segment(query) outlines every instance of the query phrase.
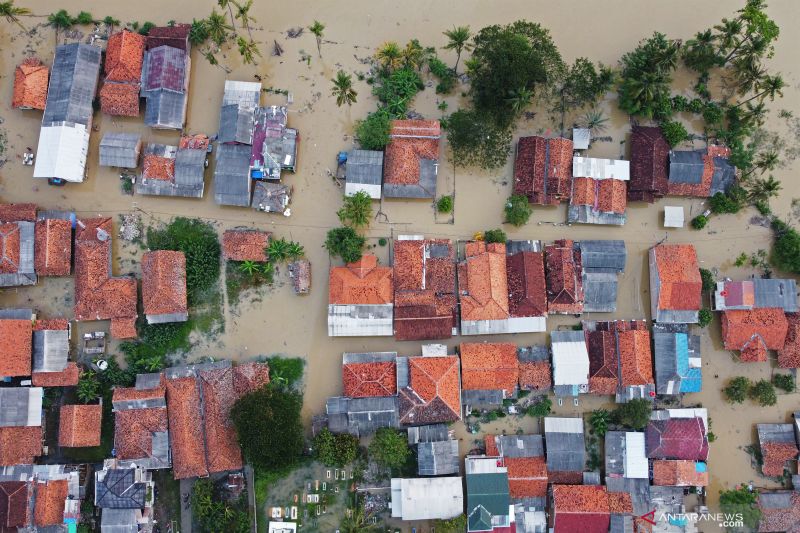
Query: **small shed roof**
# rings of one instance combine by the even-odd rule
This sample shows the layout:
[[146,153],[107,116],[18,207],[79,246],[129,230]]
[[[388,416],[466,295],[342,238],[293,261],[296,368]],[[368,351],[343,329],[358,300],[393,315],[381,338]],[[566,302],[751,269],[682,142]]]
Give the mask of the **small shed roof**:
[[290,210],[288,206],[291,200],[291,194],[292,188],[286,184],[263,181],[256,181],[253,187],[253,193],[251,207],[259,211],[265,212],[280,213],[286,216],[290,215]]
[[590,144],[591,136],[591,130],[588,128],[573,128],[572,132],[573,144],[573,149],[578,150],[588,149]]
[[630,177],[630,172],[629,168],[630,162],[626,160],[617,160],[596,158],[580,157],[575,156],[572,163],[573,173],[573,177],[586,177],[600,180],[613,179],[628,181]]
[[46,105],[46,100],[48,88],[49,70],[38,58],[30,57],[25,59],[15,70],[14,89],[12,100],[12,106],[25,109],[37,109],[44,110]]
[[685,220],[684,217],[684,208],[681,206],[664,206],[664,227],[669,227],[680,228],[684,227]]
[[104,166],[124,168],[136,168],[138,165],[138,161],[141,149],[141,135],[136,133],[114,132],[107,132],[102,138],[99,147],[99,162],[100,166]]
[[423,442],[419,443],[417,448],[418,462],[418,474],[426,476],[435,476],[459,473],[460,463],[458,448],[458,441],[454,440],[443,440],[445,441],[427,442]]
[[345,195],[351,196],[360,191],[364,191],[374,199],[379,199],[381,195],[381,187],[383,176],[383,163],[384,155],[382,151],[362,150],[356,150],[350,151],[346,164],[346,178]]
[[551,336],[554,385],[588,385],[589,367],[589,356],[584,337],[583,331],[552,331]]

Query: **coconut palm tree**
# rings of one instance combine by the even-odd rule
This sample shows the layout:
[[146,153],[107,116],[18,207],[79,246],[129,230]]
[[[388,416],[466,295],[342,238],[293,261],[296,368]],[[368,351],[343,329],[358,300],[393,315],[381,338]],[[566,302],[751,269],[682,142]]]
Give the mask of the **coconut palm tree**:
[[417,39],[413,39],[408,42],[402,53],[403,59],[405,66],[416,70],[419,69],[425,60],[425,51]]
[[533,96],[533,91],[525,87],[520,88],[509,91],[509,97],[506,99],[515,115],[520,115],[530,103]]
[[325,28],[324,24],[317,20],[315,20],[313,24],[308,27],[309,31],[315,35],[318,51],[319,56],[321,59],[321,45],[323,37],[323,33]]
[[782,89],[786,87],[787,85],[780,73],[775,75],[766,75],[760,80],[756,82],[756,94],[747,99],[742,102],[738,103],[736,107],[738,107],[751,101],[757,98],[762,101],[767,98],[774,102],[775,97],[778,96],[783,97]]
[[261,55],[256,42],[252,40],[247,40],[242,37],[238,37],[237,42],[238,48],[244,64],[257,64],[254,57]]
[[388,41],[383,44],[376,50],[375,57],[382,67],[390,71],[396,70],[398,68],[402,65],[403,54],[398,44],[393,41]]
[[228,32],[233,31],[233,27],[227,24],[226,20],[223,14],[218,13],[214,8],[206,21],[206,26],[210,38],[218,47],[228,40]]
[[732,65],[733,69],[733,78],[735,82],[735,89],[737,93],[743,96],[754,90],[759,81],[767,75],[767,71],[756,57],[747,57],[734,61]]
[[228,9],[230,17],[231,23],[231,27],[235,29],[235,20],[233,10],[233,6],[236,3],[232,0],[217,0],[218,6],[223,10]]
[[472,35],[471,34],[469,26],[459,26],[442,33],[448,38],[448,42],[442,49],[453,50],[457,53],[457,59],[454,67],[454,71],[457,72],[458,65],[460,60],[460,56],[463,51],[470,51],[473,47],[469,42]]
[[773,197],[777,197],[782,188],[781,182],[777,180],[771,174],[766,178],[760,178],[754,181],[750,187],[749,196],[752,201],[767,201]]
[[291,241],[288,250],[289,260],[294,260],[298,259],[304,255],[304,248],[299,242]]
[[120,25],[120,20],[115,18],[111,16],[106,16],[103,20],[102,22],[109,28],[109,34],[113,33],[114,28]]
[[604,116],[603,112],[598,109],[591,109],[581,118],[580,123],[581,127],[589,129],[591,134],[593,137],[600,133],[604,132],[607,128],[608,118]]
[[371,523],[369,519],[371,516],[365,513],[363,506],[362,506],[355,510],[341,522],[340,527],[341,533],[371,533],[378,532],[377,525]]
[[356,102],[357,92],[352,87],[352,79],[350,75],[339,69],[336,78],[331,80],[333,84],[332,95],[336,97],[337,105],[341,107],[344,104],[350,105]]
[[251,276],[255,274],[258,270],[258,266],[256,262],[249,260],[247,260],[242,262],[239,266],[239,270],[244,273]]
[[48,24],[54,28],[56,36],[56,40],[58,40],[58,35],[61,30],[66,30],[72,27],[73,23],[73,19],[66,10],[62,9],[57,12],[48,15]]
[[26,16],[31,16],[32,14],[31,9],[14,6],[14,0],[8,0],[10,1],[0,2],[0,17],[5,18],[7,22],[16,24],[24,30],[26,30],[25,26],[20,22],[19,17]]
[[251,42],[253,40],[250,25],[251,22],[256,22],[256,18],[250,15],[250,10],[253,5],[253,0],[248,0],[244,3],[233,2],[236,7],[236,18],[238,18],[247,31],[250,37]]
[[779,165],[781,163],[779,154],[777,150],[768,150],[758,154],[755,159],[753,166],[762,173],[775,170]]
[[190,29],[188,38],[191,44],[195,46],[199,46],[207,40],[209,36],[208,25],[208,21],[204,19],[199,20],[193,19]]

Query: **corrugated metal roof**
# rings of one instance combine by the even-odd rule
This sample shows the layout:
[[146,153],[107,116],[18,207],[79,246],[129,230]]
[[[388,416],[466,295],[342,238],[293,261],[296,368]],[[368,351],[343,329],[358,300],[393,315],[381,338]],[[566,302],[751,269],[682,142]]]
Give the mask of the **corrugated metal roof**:
[[645,435],[641,432],[625,432],[625,445],[624,476],[630,478],[637,478],[648,479],[649,475],[648,461],[645,450]]
[[250,147],[245,145],[219,144],[217,148],[216,163],[214,173],[214,189],[216,204],[246,207],[250,205],[250,194],[251,180],[249,176],[249,169]]
[[734,183],[736,178],[736,167],[731,164],[727,158],[719,157],[713,157],[714,171],[712,178],[711,187],[709,195],[712,196],[718,193],[726,193]]
[[[77,43],[57,46],[51,71],[46,105],[42,122],[44,126],[64,122],[80,124],[86,127],[90,126],[93,113],[92,103],[95,97],[99,77],[101,58],[101,50],[95,46]],[[42,155],[40,150],[38,156]]]
[[426,159],[419,159],[419,182],[415,184],[393,184],[385,183],[383,187],[383,196],[389,198],[435,198],[436,194],[438,165],[438,161]]
[[448,440],[449,430],[447,425],[442,423],[443,424],[433,424],[421,426],[413,426],[408,428],[408,439],[409,445],[414,445],[420,443],[442,441]]
[[497,435],[495,439],[500,455],[504,457],[516,458],[527,457],[540,457],[544,455],[544,443],[542,435],[532,434],[526,435]]
[[703,151],[671,151],[669,155],[669,182],[675,183],[696,184],[701,183],[704,170]]
[[577,150],[588,149],[590,143],[591,137],[591,133],[590,129],[586,128],[573,128],[572,131],[573,149]]
[[16,272],[0,274],[0,287],[24,286],[36,284],[37,278],[34,265],[34,253],[35,223],[24,221],[16,222],[19,233],[19,261]]
[[620,273],[624,271],[626,266],[627,254],[626,246],[624,240],[583,240],[577,243],[581,252],[581,258],[582,268],[586,270],[602,272],[616,272]]
[[165,89],[157,89],[159,90],[150,91],[145,95],[147,100],[144,121],[146,125],[153,128],[170,129],[181,129],[185,126],[185,121],[187,102],[187,97],[185,93],[179,93]]
[[40,387],[9,387],[7,388],[0,388],[0,427],[24,427],[22,426],[34,427],[41,426],[42,418],[42,409],[43,389]]
[[463,513],[463,486],[461,477],[443,477],[441,478],[421,478],[405,479],[395,478],[391,479],[392,509],[392,517],[404,520],[450,519]]
[[381,194],[381,187],[383,175],[383,151],[357,150],[353,150],[348,154],[348,158],[346,164],[346,185],[345,194],[349,196],[353,195],[359,191],[367,192],[371,198],[379,199]]
[[99,146],[99,162],[100,166],[105,166],[123,168],[137,168],[141,145],[141,135],[136,133],[108,132],[103,136]]
[[615,225],[620,226],[624,225],[627,219],[627,215],[623,213],[603,212],[596,210],[593,206],[585,205],[568,205],[568,222],[573,223],[598,224],[601,225]]
[[347,305],[333,304],[328,306],[328,336],[393,336],[393,304],[357,305]]
[[797,299],[797,288],[795,279],[761,279],[757,278],[753,279],[755,302],[754,308],[767,308],[778,307],[783,308],[785,312],[795,312],[798,310]]
[[618,279],[616,274],[600,272],[583,272],[584,303],[584,312],[615,312],[617,308]]
[[552,331],[551,336],[554,385],[588,385],[589,367],[589,356],[582,331]]
[[54,123],[41,128],[33,175],[37,178],[60,178],[70,182],[83,182],[85,175],[86,162],[89,146],[90,131],[83,124],[69,123]]
[[418,462],[418,475],[433,476],[453,474],[459,473],[460,467],[460,462],[458,450],[458,441],[454,440],[442,440],[444,441],[426,442],[419,443],[417,448]]
[[69,348],[69,334],[67,330],[44,330],[33,332],[33,359],[32,372],[58,372],[63,371],[66,367],[68,362]]

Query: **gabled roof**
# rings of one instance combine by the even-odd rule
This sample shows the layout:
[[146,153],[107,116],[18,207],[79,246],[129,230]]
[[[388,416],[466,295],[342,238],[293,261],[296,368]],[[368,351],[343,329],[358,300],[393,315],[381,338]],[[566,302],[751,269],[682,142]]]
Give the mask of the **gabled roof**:
[[650,421],[646,429],[646,444],[648,457],[652,459],[677,459],[705,461],[708,455],[708,442],[704,421],[699,416],[690,418],[672,418]]
[[462,321],[501,320],[508,318],[509,314],[509,306],[508,287],[506,273],[506,254],[505,245],[495,243],[487,244],[481,241],[475,241],[466,244],[466,258],[458,266],[459,293],[460,297]]
[[436,196],[436,184],[439,149],[440,125],[438,120],[394,120],[391,127],[390,140],[384,151],[384,196],[389,197],[432,198]]
[[17,527],[23,527],[29,524],[30,517],[30,510],[29,506],[30,494],[30,484],[23,481],[4,481],[0,483],[0,530],[5,531],[17,531]]
[[517,386],[519,373],[516,344],[511,343],[462,343],[459,347],[462,371],[462,386],[464,390],[502,390],[505,397],[510,397],[514,392]]
[[250,203],[251,184],[252,180],[249,174],[249,170],[251,147],[246,145],[238,144],[220,144],[217,148],[213,181],[214,185],[215,203],[222,205],[230,205],[242,207],[248,207]]
[[144,69],[142,76],[142,94],[163,89],[179,93],[185,92],[186,63],[186,54],[184,50],[164,45],[148,50],[145,56]]
[[468,531],[504,531],[504,529],[493,529],[492,525],[498,520],[502,524],[508,516],[510,503],[508,473],[506,468],[497,462],[495,458],[477,457],[467,457],[465,461],[466,475]]
[[536,252],[522,251],[508,256],[506,260],[506,272],[508,288],[509,314],[513,317],[532,317],[547,316],[547,302],[546,285],[544,269],[543,252]]
[[400,419],[402,425],[417,425],[444,422],[451,422],[461,419],[461,405],[459,360],[457,356],[433,357],[417,357],[399,358],[397,366],[406,365],[406,368],[398,368],[398,387]]
[[107,166],[125,168],[136,168],[141,150],[141,135],[136,133],[112,132],[107,132],[102,137],[99,148],[99,162],[100,166]]
[[615,332],[607,330],[585,331],[590,364],[589,387],[589,393],[606,395],[615,394],[619,385],[617,374],[618,367]]
[[179,251],[159,250],[145,253],[142,258],[142,298],[144,312],[150,322],[151,315],[174,315],[167,321],[171,322],[186,320],[187,315],[186,260],[184,253]]
[[585,447],[584,424],[582,418],[572,417],[559,417],[549,416],[545,419],[544,430],[545,435],[547,466],[551,482],[558,483],[566,482],[571,476],[558,477],[560,473],[572,474],[573,479],[578,478],[582,479],[582,475],[585,465],[586,452]]
[[551,245],[545,247],[546,282],[547,288],[548,308],[551,313],[577,314],[582,312],[584,300],[583,285],[581,275],[581,258],[579,249],[575,249],[571,240],[557,240]]
[[766,350],[778,350],[784,347],[788,329],[788,322],[785,314],[781,308],[763,308],[748,310],[728,310],[723,312],[722,319],[722,337],[725,350],[741,350],[741,360],[749,362],[766,361]]
[[774,477],[782,477],[787,461],[794,461],[799,454],[795,439],[794,427],[790,424],[757,424],[757,430],[759,441],[759,445],[763,459],[762,471],[765,476]]
[[36,426],[22,426],[0,427],[0,466],[25,465],[33,464],[36,458],[42,455],[42,446],[43,434],[41,425]]
[[15,71],[13,97],[12,98],[12,107],[21,108],[29,108],[43,110],[45,109],[48,89],[49,71],[48,67],[41,62],[38,58],[33,57],[29,57],[16,67]]
[[660,486],[673,486],[704,487],[708,485],[709,481],[709,474],[705,463],[686,460],[655,460],[652,462],[653,476],[653,484]]
[[141,509],[145,508],[147,487],[145,483],[136,480],[136,468],[115,468],[113,469],[104,469],[96,472],[94,504],[102,509]]
[[800,527],[800,491],[779,490],[777,491],[759,491],[758,498],[758,506],[762,514],[759,524],[759,533],[773,533],[796,532]]
[[519,385],[522,390],[548,391],[552,386],[552,371],[549,356],[549,351],[546,346],[541,346],[540,349],[544,350],[544,359],[539,360],[529,359],[524,359],[520,354],[519,363]]
[[662,197],[667,193],[669,146],[659,127],[651,127],[633,126],[630,142],[631,146],[630,180],[628,186],[628,199],[632,201],[646,201],[651,203],[658,197]]
[[139,105],[139,94],[140,90],[138,84],[118,83],[106,81],[102,86],[99,92],[101,110],[107,114],[115,116],[123,116],[138,117],[140,112]]
[[58,219],[39,220],[35,223],[34,246],[34,267],[38,276],[69,276],[71,272],[72,252],[72,226],[70,220]]
[[65,405],[61,407],[60,413],[59,436],[59,446],[66,447],[85,447],[100,446],[102,407],[99,403],[91,405]]
[[636,329],[619,331],[617,337],[620,365],[620,381],[623,386],[654,384],[652,365],[652,358],[650,342],[650,334],[644,321],[638,323]]
[[57,46],[48,89],[47,104],[44,112],[42,124],[46,126],[65,122],[79,124],[88,127],[93,113],[92,103],[95,97],[101,62],[101,51],[98,47],[86,44],[73,43]]
[[146,45],[148,50],[154,48],[166,45],[189,52],[190,48],[189,36],[191,25],[184,23],[179,23],[169,26],[160,26],[152,28],[148,34]]
[[113,406],[115,414],[115,430],[114,445],[118,459],[122,461],[133,461],[141,465],[148,461],[151,468],[166,468],[171,465],[170,460],[168,436],[168,419],[166,399],[166,385],[162,375],[158,385],[152,388],[115,388],[113,394]]
[[381,190],[383,175],[383,165],[384,155],[382,151],[362,150],[353,150],[348,154],[345,173],[346,177],[345,195],[353,195],[360,191],[366,192],[372,199],[379,199],[381,195]]
[[553,532],[558,533],[565,533],[577,531],[582,531],[588,533],[606,533],[609,529],[612,495],[616,500],[617,494],[609,494],[605,486],[589,485],[554,485],[552,510],[553,518]]
[[146,37],[137,33],[124,29],[109,36],[106,51],[105,67],[106,81],[134,83],[138,86],[141,74]]
[[696,251],[692,244],[661,244],[654,247],[655,265],[658,275],[659,288],[658,292],[650,297],[657,297],[658,309],[667,310],[699,310],[701,306],[701,296],[702,282],[699,270]]
[[687,324],[656,324],[653,329],[655,370],[657,390],[659,394],[673,394],[696,392],[700,392],[702,385],[702,370],[700,358],[700,338],[696,335],[689,335]]
[[200,394],[195,377],[184,377],[167,380],[167,393],[169,425],[169,434],[172,448],[173,468],[173,474],[176,479],[208,475],[208,466],[205,454],[204,444]]
[[347,353],[343,354],[342,379],[345,396],[353,398],[383,396],[391,396],[397,394],[397,381],[396,352],[379,352],[377,353]]
[[31,285],[35,283],[37,279],[35,274],[34,261],[35,235],[34,223],[26,221],[0,223],[0,286],[6,287],[10,286]]
[[222,238],[222,249],[224,258],[233,261],[251,261],[264,262],[268,260],[266,253],[266,249],[269,243],[271,233],[269,232],[247,229],[234,229],[224,231]]
[[559,138],[548,139],[534,135],[533,137],[521,137],[518,142],[514,165],[514,194],[524,194],[532,203],[544,205],[556,205],[568,198],[572,169],[573,142],[569,139]]
[[32,203],[0,203],[0,222],[5,223],[22,221],[31,222],[35,222],[37,218],[37,205]]
[[0,361],[0,376],[7,377],[31,376],[32,336],[32,323],[30,319],[0,319],[0,350],[2,354]]
[[393,295],[392,268],[378,266],[377,257],[371,254],[364,254],[359,261],[347,265],[343,267],[335,267],[330,270],[329,293],[329,304],[387,304],[391,305]]
[[787,313],[786,317],[788,325],[786,340],[783,347],[778,352],[778,368],[800,368],[800,314],[796,313]]

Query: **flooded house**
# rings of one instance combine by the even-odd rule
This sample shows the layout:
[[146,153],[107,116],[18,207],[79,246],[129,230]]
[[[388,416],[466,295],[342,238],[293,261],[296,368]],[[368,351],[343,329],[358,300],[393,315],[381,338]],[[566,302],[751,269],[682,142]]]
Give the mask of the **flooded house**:
[[452,433],[446,424],[433,424],[429,425],[409,427],[407,432],[409,446],[416,447],[418,470],[418,476],[440,476],[460,473],[460,457],[458,447],[458,441],[452,438]]
[[517,145],[514,163],[514,179],[513,192],[527,197],[530,203],[542,205],[557,205],[570,197],[570,183],[572,179],[573,141],[565,138],[547,138],[538,136],[520,137]]
[[546,282],[544,268],[544,255],[539,241],[507,241],[506,246],[506,273],[508,289],[509,311],[510,318],[527,323],[531,331],[546,331],[546,319],[548,312],[547,303]]
[[345,196],[352,196],[359,192],[367,193],[372,199],[380,199],[382,191],[384,153],[380,151],[355,149],[348,153],[345,168]]
[[612,517],[622,517],[632,515],[632,506],[629,495],[624,493],[610,493],[605,486],[563,485],[554,485],[551,498],[550,528],[553,533],[569,533],[580,531],[587,533],[602,533],[610,531]]
[[251,183],[250,170],[250,160],[253,149],[254,113],[260,102],[261,84],[256,82],[246,82],[226,80],[220,115],[216,161],[214,176],[215,201],[219,204],[246,207],[250,205]]
[[796,490],[759,490],[758,495],[757,506],[761,513],[758,528],[759,533],[781,533],[800,529],[800,491]]
[[371,254],[364,254],[359,261],[340,267],[331,268],[329,279],[328,336],[391,336],[393,332],[392,322],[393,308],[393,271],[391,267],[378,266],[378,258]]
[[773,278],[767,279],[754,278],[750,280],[739,281],[727,280],[717,282],[714,294],[714,309],[719,311],[734,310],[745,310],[769,308],[779,308],[788,313],[793,313],[798,311],[796,280],[790,279],[777,279]]
[[443,345],[428,345],[422,347],[422,356],[397,357],[397,385],[400,425],[411,426],[454,422],[462,419],[461,408],[461,382],[459,357],[447,354],[447,347]]
[[652,463],[653,479],[653,485],[660,486],[690,487],[699,488],[707,487],[709,483],[709,476],[706,463],[701,461],[679,460],[654,460]]
[[539,394],[546,393],[552,389],[552,366],[550,362],[550,349],[545,345],[532,345],[534,346],[520,347],[517,352],[519,368],[519,386],[520,390],[529,391]]
[[102,138],[99,147],[99,165],[103,166],[130,169],[134,169],[138,167],[142,146],[141,135],[136,133],[112,132],[106,132]]
[[435,478],[391,478],[391,516],[405,521],[416,520],[446,520],[462,515],[464,506],[463,495],[463,481],[461,477],[451,476]]
[[78,384],[80,370],[75,361],[69,361],[71,329],[67,319],[36,319],[33,324],[33,343],[32,384],[37,387],[63,387],[74,386]]
[[101,112],[114,116],[124,116],[139,117],[139,96],[141,88],[143,57],[147,38],[139,33],[124,29],[109,36],[106,51],[104,68],[105,78],[99,93]]
[[272,180],[279,181],[283,170],[294,172],[296,164],[298,137],[298,133],[296,129],[288,127],[288,110],[286,106],[274,106],[256,107],[253,116],[253,128],[252,151],[249,163],[249,177],[256,180]]
[[654,361],[656,386],[657,395],[674,395],[700,392],[702,387],[701,336],[690,334],[688,324],[653,324]]
[[287,267],[292,283],[295,294],[303,295],[309,293],[311,288],[312,275],[311,270],[311,264],[309,260],[305,259],[300,259],[295,261],[290,262]]
[[43,395],[43,389],[39,387],[9,387],[0,389],[0,444],[0,466],[29,465],[34,464],[36,458],[42,455],[43,447],[42,407]]
[[35,269],[35,234],[36,206],[32,204],[1,204],[0,209],[0,242],[2,249],[0,260],[0,286],[5,287],[32,285],[38,281]]
[[496,457],[474,456],[467,456],[465,460],[467,500],[466,508],[467,524],[467,532],[495,532],[514,531],[516,518],[510,503],[510,496],[508,474],[507,468],[498,462]]
[[160,144],[148,144],[145,150],[143,165],[142,179],[136,183],[135,190],[137,194],[193,198],[202,198],[204,191],[204,177],[209,139],[206,135],[181,136],[178,146],[171,146]]
[[590,359],[583,331],[562,331],[556,330],[551,332],[551,343],[553,374],[553,390],[557,397],[571,396],[576,397],[580,394],[589,392]]
[[177,24],[173,26],[152,28],[147,36],[141,78],[141,95],[146,101],[144,123],[151,128],[181,130],[185,127],[191,64],[189,36],[190,24]]
[[81,523],[81,506],[83,498],[84,488],[81,483],[80,465],[51,464],[47,465],[28,465],[5,467],[0,475],[0,492],[3,496],[3,507],[0,511],[0,528],[9,531],[68,531],[66,524]]
[[2,309],[0,313],[0,338],[3,348],[4,356],[0,362],[0,374],[3,378],[22,377],[30,376],[32,371],[32,363],[33,313],[31,309]]
[[545,520],[544,515],[548,485],[548,473],[544,450],[544,443],[541,435],[526,434],[512,435],[499,435],[487,434],[484,439],[486,450],[486,456],[499,458],[507,470],[509,489],[509,496],[513,505],[526,512],[535,513],[543,524]]
[[799,452],[793,424],[756,424],[759,447],[763,461],[761,467],[763,476],[779,478],[783,476],[788,462],[796,462]]
[[233,229],[227,230],[223,233],[221,246],[224,259],[231,261],[244,261],[265,262],[269,260],[266,251],[270,241],[271,233],[252,229]]
[[138,374],[134,387],[116,387],[113,392],[112,401],[115,422],[114,447],[118,464],[125,468],[138,466],[148,470],[171,468],[171,459],[166,396],[166,382],[162,373],[154,374]]
[[545,247],[545,265],[548,306],[548,312],[552,314],[581,314],[584,309],[584,290],[582,276],[582,268],[580,247],[575,247],[573,240],[561,239]]
[[517,397],[519,376],[519,367],[517,355],[517,346],[513,343],[462,343],[459,347],[459,352],[461,363],[462,401],[466,414],[475,409],[485,408],[496,409],[503,406],[503,400]]
[[642,432],[608,431],[605,435],[605,484],[609,493],[624,493],[630,495],[634,515],[640,516],[650,511],[650,489],[649,464],[645,452],[645,436]]
[[618,403],[625,403],[633,399],[652,399],[655,395],[655,388],[649,330],[645,320],[616,320],[611,322],[586,321],[582,323],[585,334],[590,361],[589,392],[597,394],[614,394]]
[[725,310],[722,315],[721,325],[723,345],[726,350],[740,351],[739,360],[743,362],[762,362],[767,360],[767,350],[780,350],[784,348],[789,326],[786,315],[781,308],[759,308],[746,310]]
[[778,368],[800,368],[800,314],[796,313],[787,313],[786,316],[788,324],[786,339],[783,347],[778,350],[777,358]]
[[60,406],[58,441],[59,447],[91,447],[100,446],[102,413],[102,404],[77,404],[75,405],[64,405]]
[[41,110],[45,109],[47,97],[49,76],[49,68],[36,57],[28,57],[20,64],[15,69],[12,102],[12,107],[24,110],[29,110],[34,109]]
[[701,298],[702,284],[695,247],[689,244],[658,244],[649,250],[650,297],[652,317],[655,322],[664,323],[681,323],[692,324],[699,322],[699,311],[702,307]]
[[176,322],[184,322],[188,319],[186,277],[186,259],[183,252],[167,250],[158,250],[144,253],[141,260],[142,277],[142,299],[144,313],[148,324],[158,324]]
[[630,137],[630,178],[627,189],[627,196],[629,201],[642,201],[653,203],[658,199],[667,195],[668,187],[668,174],[670,147],[663,134],[660,127],[647,127],[634,125]]
[[621,240],[583,240],[576,244],[580,250],[581,264],[581,281],[583,286],[584,300],[583,312],[615,312],[617,308],[618,278],[625,270],[627,255],[625,242]]
[[441,130],[439,120],[392,120],[389,136],[389,142],[385,149],[383,159],[383,194],[385,198],[428,199],[436,198]]
[[723,146],[709,145],[707,149],[702,151],[693,150],[683,151],[673,150],[669,152],[669,170],[667,188],[667,195],[674,196],[703,197],[711,197],[718,193],[726,193],[735,181],[736,168],[729,163],[730,149]]
[[586,456],[584,425],[583,419],[578,417],[564,417],[546,416],[544,420],[544,431],[548,478],[549,482],[555,484],[583,483],[583,472],[585,468]]
[[624,225],[626,218],[625,212],[627,203],[626,190],[626,183],[630,180],[629,161],[579,157],[573,157],[572,169],[573,175],[568,212],[568,223],[578,223],[612,225]]
[[276,182],[259,180],[254,183],[252,195],[251,207],[258,211],[272,213],[279,213],[290,217],[291,213],[290,205],[292,193],[293,188],[285,184]]
[[671,459],[701,461],[707,461],[709,449],[707,432],[708,424],[707,409],[697,409],[671,409],[654,411],[645,430],[645,434],[647,455],[649,459]]
[[217,148],[214,176],[214,186],[215,202],[220,205],[242,207],[247,207],[251,205],[251,180],[249,176],[249,158],[251,151],[251,146],[240,144],[220,144]]
[[107,459],[103,464],[103,468],[95,471],[94,488],[94,506],[101,510],[100,524],[103,531],[133,531],[142,528],[151,528],[154,520],[154,512],[153,508],[155,491],[155,485],[152,479],[152,474],[140,466],[122,466],[114,459]]

